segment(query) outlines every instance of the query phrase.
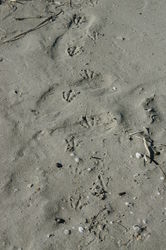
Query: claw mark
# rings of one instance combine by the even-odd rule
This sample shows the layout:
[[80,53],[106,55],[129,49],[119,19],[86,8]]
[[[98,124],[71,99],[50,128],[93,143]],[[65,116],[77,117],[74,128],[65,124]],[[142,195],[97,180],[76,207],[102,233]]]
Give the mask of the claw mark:
[[70,89],[70,90],[66,92],[64,90],[62,94],[63,95],[63,99],[68,102],[71,102],[76,96],[80,94],[80,92],[76,92]]
[[68,47],[67,51],[68,55],[72,57],[81,53],[82,51],[83,53],[83,49],[84,48],[75,46],[71,46],[69,47]]

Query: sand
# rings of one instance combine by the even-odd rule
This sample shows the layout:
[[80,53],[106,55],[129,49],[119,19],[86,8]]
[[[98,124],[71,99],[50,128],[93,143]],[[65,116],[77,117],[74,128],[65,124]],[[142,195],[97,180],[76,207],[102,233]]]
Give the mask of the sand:
[[0,153],[1,157],[0,166],[0,250],[114,250],[118,249],[143,250],[164,250],[166,245],[166,185],[165,181],[166,165],[166,34],[165,26],[166,16],[166,2],[162,0],[62,0],[56,1],[52,0],[0,0]]

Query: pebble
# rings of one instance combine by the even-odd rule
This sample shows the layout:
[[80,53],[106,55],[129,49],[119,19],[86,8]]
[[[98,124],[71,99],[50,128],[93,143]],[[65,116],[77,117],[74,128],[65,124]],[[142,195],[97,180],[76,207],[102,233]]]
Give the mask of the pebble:
[[76,163],[79,163],[80,160],[79,157],[76,156],[74,159]]
[[138,151],[136,154],[136,158],[139,159],[143,158],[142,157],[142,153],[141,155]]
[[33,186],[32,182],[31,184],[28,184],[27,186],[28,188],[32,188]]
[[85,232],[84,231],[84,229],[81,225],[79,228],[78,226],[78,231],[81,233]]
[[161,175],[160,180],[164,180],[164,176],[162,176]]

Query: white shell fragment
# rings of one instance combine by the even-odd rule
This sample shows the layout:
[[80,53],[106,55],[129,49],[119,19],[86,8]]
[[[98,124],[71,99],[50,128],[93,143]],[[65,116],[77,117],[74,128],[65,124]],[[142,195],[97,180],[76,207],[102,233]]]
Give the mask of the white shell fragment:
[[85,232],[84,231],[84,229],[81,225],[79,228],[78,226],[78,231],[81,233]]
[[129,202],[125,202],[125,205],[128,206],[129,206]]
[[142,157],[142,153],[141,155],[138,151],[136,154],[136,158],[139,159],[143,158]]

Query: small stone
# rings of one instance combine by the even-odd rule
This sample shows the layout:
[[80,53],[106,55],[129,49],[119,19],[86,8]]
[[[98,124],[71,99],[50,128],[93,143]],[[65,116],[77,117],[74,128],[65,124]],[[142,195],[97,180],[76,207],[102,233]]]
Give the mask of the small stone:
[[160,180],[164,180],[164,176],[162,176],[161,175]]
[[143,158],[142,157],[142,153],[141,155],[138,151],[136,154],[136,158],[139,159]]
[[62,164],[58,162],[57,164],[56,162],[56,167],[58,168],[62,168],[64,166]]
[[72,232],[70,230],[66,229],[65,228],[64,233],[66,235],[68,235]]
[[70,155],[72,157],[74,157],[75,156],[74,152],[71,152]]
[[28,184],[27,186],[28,188],[32,188],[33,186],[33,184]]
[[81,225],[79,228],[78,226],[78,231],[81,233],[85,232],[84,231],[84,229]]

